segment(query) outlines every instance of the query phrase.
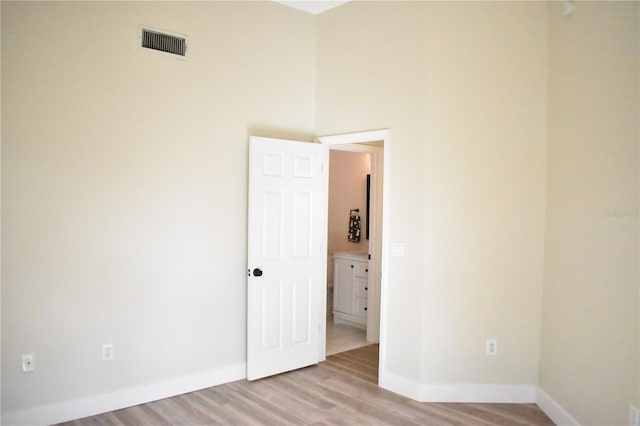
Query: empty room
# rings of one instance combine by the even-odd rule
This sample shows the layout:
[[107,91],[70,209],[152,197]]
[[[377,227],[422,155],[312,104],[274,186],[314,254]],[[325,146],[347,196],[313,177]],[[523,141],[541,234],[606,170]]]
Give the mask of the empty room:
[[[359,1],[337,2],[213,1],[119,2],[1,1],[1,412],[3,425],[54,424],[102,414],[91,423],[216,424],[475,424],[536,423],[640,426],[640,1]],[[329,183],[329,168],[337,150],[367,152],[366,172]],[[358,194],[340,205],[334,234],[328,191],[354,182]],[[361,338],[353,351],[327,350],[336,325]],[[151,417],[120,417],[117,410],[130,409],[138,410]],[[251,414],[261,403],[268,414]],[[367,403],[366,395],[386,402]]]

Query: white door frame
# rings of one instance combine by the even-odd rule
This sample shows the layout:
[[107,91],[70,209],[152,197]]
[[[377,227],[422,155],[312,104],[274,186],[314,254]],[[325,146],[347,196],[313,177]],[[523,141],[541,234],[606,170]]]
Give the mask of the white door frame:
[[[384,174],[382,191],[383,197],[382,220],[382,235],[375,238],[381,238],[381,253],[373,253],[375,260],[379,263],[381,270],[379,296],[378,302],[380,307],[379,338],[380,345],[379,356],[379,385],[384,374],[386,357],[386,329],[387,305],[386,300],[388,277],[389,251],[387,247],[389,239],[389,190],[390,140],[390,129],[377,130],[318,137],[314,141],[326,145],[326,156],[328,160],[329,149],[334,148],[338,145],[369,143],[383,141],[383,164]],[[324,360],[326,356],[326,342],[321,344],[320,360]],[[321,321],[322,335],[326,336],[326,321]],[[380,173],[377,173],[377,181],[380,177]],[[372,154],[372,165],[375,160]],[[374,250],[376,250],[376,245],[374,242]],[[366,329],[370,329],[369,324]]]

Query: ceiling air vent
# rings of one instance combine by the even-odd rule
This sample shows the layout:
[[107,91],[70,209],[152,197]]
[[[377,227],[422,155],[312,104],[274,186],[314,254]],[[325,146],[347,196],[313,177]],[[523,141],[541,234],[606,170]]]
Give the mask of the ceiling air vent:
[[186,38],[174,35],[164,33],[144,28],[141,29],[141,46],[145,48],[151,49],[185,57],[187,47],[186,42]]

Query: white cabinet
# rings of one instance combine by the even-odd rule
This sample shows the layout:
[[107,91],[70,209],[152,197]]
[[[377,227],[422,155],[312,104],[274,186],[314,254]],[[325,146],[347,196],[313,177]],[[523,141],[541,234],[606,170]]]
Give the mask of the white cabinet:
[[368,258],[366,254],[356,254],[345,252],[336,252],[334,255],[334,302],[333,307],[334,323],[344,323],[362,328],[366,328],[367,319],[368,287]]

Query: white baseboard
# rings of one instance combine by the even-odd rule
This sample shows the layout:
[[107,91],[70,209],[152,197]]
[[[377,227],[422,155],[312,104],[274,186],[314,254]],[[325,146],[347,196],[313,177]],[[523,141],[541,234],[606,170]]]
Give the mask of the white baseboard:
[[417,401],[420,401],[421,394],[420,389],[420,385],[418,382],[384,371],[380,368],[379,375],[379,386],[393,392]]
[[546,393],[542,389],[538,388],[537,391],[536,403],[545,414],[557,425],[577,426],[579,423],[559,404]]
[[[194,391],[246,378],[246,364],[242,363],[221,369],[211,370],[166,381],[128,389],[35,407],[22,411],[7,413],[2,416],[1,423],[7,425],[41,425],[59,423],[145,403]],[[512,403],[535,403],[558,425],[578,426],[578,422],[559,404],[541,389],[531,385],[427,385],[387,372],[381,371],[379,384],[383,388],[420,402]]]
[[418,382],[386,372],[381,375],[380,386],[391,391],[420,402],[455,402],[478,403],[534,403],[536,399],[537,388],[532,385],[505,385],[493,384],[479,385],[475,384],[469,385],[465,384],[459,385],[432,385],[422,384]]
[[513,385],[491,384],[464,384],[462,385],[422,385],[421,390],[421,401],[426,402],[452,402],[475,403],[534,403],[536,396],[536,387],[531,385]]
[[242,363],[219,369],[205,371],[190,375],[180,377],[170,380],[108,393],[54,403],[35,407],[21,411],[3,414],[1,423],[5,425],[47,425],[72,420],[145,403],[194,391],[246,378],[246,364]]

